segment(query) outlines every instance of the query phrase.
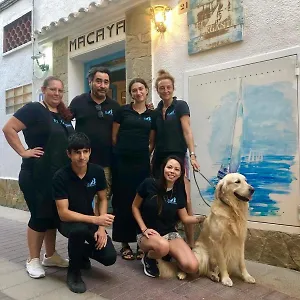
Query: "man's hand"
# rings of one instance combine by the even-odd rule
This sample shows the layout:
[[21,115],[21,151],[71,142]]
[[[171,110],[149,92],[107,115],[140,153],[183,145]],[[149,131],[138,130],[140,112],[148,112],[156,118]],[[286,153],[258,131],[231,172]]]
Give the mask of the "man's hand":
[[99,216],[94,216],[94,224],[101,226],[105,226],[105,227],[109,226],[113,223],[114,219],[114,215],[108,214],[104,214]]
[[94,236],[96,243],[95,248],[98,250],[100,250],[106,246],[107,242],[107,235],[104,228],[103,227],[99,227],[99,229],[95,232]]

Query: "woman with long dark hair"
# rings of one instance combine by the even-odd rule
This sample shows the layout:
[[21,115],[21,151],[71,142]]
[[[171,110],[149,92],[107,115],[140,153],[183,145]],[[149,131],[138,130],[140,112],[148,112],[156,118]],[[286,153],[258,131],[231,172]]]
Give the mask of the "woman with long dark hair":
[[[52,195],[52,180],[54,173],[68,162],[68,158],[66,153],[67,145],[67,138],[74,130],[71,124],[72,114],[66,107],[63,102],[63,83],[58,77],[50,76],[43,82],[42,91],[44,96],[42,102],[32,102],[27,104],[16,112],[8,121],[3,129],[4,134],[9,144],[22,158],[21,170],[19,174],[19,185],[24,197],[31,215],[28,225],[27,233],[27,237],[29,252],[29,257],[26,263],[26,269],[30,277],[35,278],[40,278],[45,276],[45,272],[42,265],[49,266],[68,267],[68,260],[63,259],[55,250],[56,232],[58,217],[54,199]],[[43,242],[45,242],[45,248],[46,252],[41,265],[40,260],[40,253]],[[24,148],[18,135],[22,130],[28,149]]]
[[[131,206],[136,193],[136,189],[143,180],[150,176],[150,154],[153,150],[154,144],[154,126],[152,117],[153,111],[147,108],[146,103],[149,89],[146,82],[140,78],[135,78],[129,84],[128,90],[133,100],[133,102],[120,108],[114,116],[113,131],[112,139],[115,146],[114,151],[113,174],[113,183],[112,187],[113,191],[112,205],[115,218],[112,235],[113,240],[122,243],[121,255],[123,259],[129,260],[133,260],[135,257],[129,243],[136,242],[136,222],[132,215]],[[136,259],[141,259],[144,253],[137,247]]]
[[162,163],[159,179],[147,178],[139,187],[132,206],[132,212],[138,224],[138,231],[137,240],[140,247],[146,253],[142,261],[144,268],[144,272],[147,276],[154,277],[159,277],[159,272],[156,263],[156,259],[169,255],[176,260],[180,269],[187,273],[196,273],[198,269],[198,261],[189,246],[181,237],[176,229],[176,224],[179,219],[185,224],[194,224],[202,222],[205,219],[201,216],[189,216],[186,209],[186,196],[184,192],[180,187],[183,183],[184,171],[184,166],[182,160],[175,156],[170,156]]

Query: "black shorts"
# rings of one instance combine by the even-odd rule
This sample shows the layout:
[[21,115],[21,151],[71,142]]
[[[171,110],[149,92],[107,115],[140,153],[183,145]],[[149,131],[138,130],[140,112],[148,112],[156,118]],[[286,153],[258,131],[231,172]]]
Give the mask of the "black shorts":
[[[39,232],[44,232],[49,229],[53,229],[57,228],[58,222],[58,218],[54,199],[53,201],[53,211],[48,213],[48,216],[42,213],[39,203],[37,195],[37,191],[35,183],[33,179],[32,171],[22,169],[19,174],[19,185],[31,215],[28,225],[32,230]],[[49,199],[50,202],[53,199]]]

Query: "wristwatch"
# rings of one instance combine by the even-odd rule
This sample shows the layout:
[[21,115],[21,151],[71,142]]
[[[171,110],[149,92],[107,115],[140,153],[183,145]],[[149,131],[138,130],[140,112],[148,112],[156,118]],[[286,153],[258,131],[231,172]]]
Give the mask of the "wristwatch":
[[195,152],[190,152],[190,158],[193,154],[196,159],[196,157]]

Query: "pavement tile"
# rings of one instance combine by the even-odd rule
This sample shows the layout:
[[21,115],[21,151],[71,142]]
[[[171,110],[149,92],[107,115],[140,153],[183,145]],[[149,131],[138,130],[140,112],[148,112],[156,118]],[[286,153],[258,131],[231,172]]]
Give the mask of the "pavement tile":
[[[91,299],[91,298],[96,296],[96,295],[90,292],[86,292],[82,294],[77,294],[70,291],[67,286],[65,286],[50,292],[46,294],[44,294],[38,297],[34,298],[34,300],[71,300],[69,299],[76,300],[82,300]],[[0,300],[2,300],[1,297]]]
[[21,284],[3,290],[2,292],[6,294],[14,299],[19,300],[27,300],[48,293],[57,289],[65,285],[64,282],[54,279],[49,278],[51,277],[45,277],[47,278],[37,279],[33,279]]
[[205,288],[200,288],[200,289],[189,292],[185,295],[185,298],[191,300],[196,300],[200,299],[200,300],[204,299],[208,299],[211,296],[215,294],[212,291],[204,289]]
[[193,284],[189,282],[183,285],[179,286],[174,289],[173,288],[173,292],[177,293],[177,294],[185,296],[199,292],[200,290],[204,290],[201,287],[196,284]]
[[248,293],[255,299],[258,297],[263,297],[271,293],[272,291],[273,290],[269,288],[258,284],[254,284],[247,292]]
[[272,292],[267,295],[261,298],[264,300],[285,300],[291,297],[289,297],[289,296],[283,293],[276,291],[274,291]]
[[28,275],[24,268],[21,269],[12,273],[8,273],[0,275],[0,290],[3,290],[17,285],[28,281],[31,280],[32,280]]

